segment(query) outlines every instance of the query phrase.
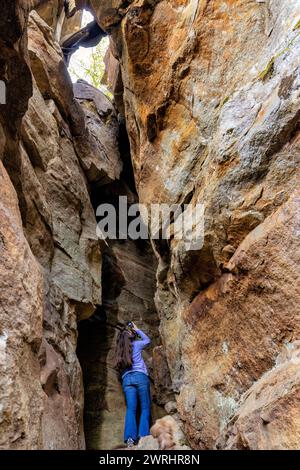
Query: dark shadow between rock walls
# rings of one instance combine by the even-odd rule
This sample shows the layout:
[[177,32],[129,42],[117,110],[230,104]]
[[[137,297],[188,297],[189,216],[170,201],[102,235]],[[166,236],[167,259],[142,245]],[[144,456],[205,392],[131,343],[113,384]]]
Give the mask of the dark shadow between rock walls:
[[[79,325],[79,335],[77,353],[82,367],[85,395],[84,422],[86,443],[87,449],[110,449],[121,444],[123,440],[123,427],[126,408],[121,385],[116,372],[113,367],[115,341],[118,330],[117,325],[124,323],[129,318],[133,319],[152,339],[152,344],[145,350],[144,355],[152,382],[154,376],[152,359],[153,349],[161,343],[158,332],[158,318],[153,304],[154,272],[154,266],[150,249],[142,253],[131,240],[122,244],[117,242],[103,254],[103,304],[90,319],[82,321]],[[165,415],[164,409],[157,405],[157,392],[153,385],[152,394],[153,401],[152,412],[152,420]]]
[[[115,342],[119,326],[131,319],[152,338],[152,344],[143,352],[152,383],[152,421],[166,414],[163,405],[159,384],[154,385],[154,379],[158,376],[153,371],[153,358],[159,356],[153,352],[161,343],[158,329],[159,325],[158,315],[154,303],[157,261],[154,255],[149,240],[128,240],[110,240],[107,245],[103,242],[102,251],[102,304],[91,318],[80,322],[77,354],[82,367],[85,393],[84,424],[87,449],[111,449],[123,443],[123,431],[126,408],[121,384],[118,379],[118,374],[113,368]],[[128,141],[125,126],[120,122],[120,153],[123,163],[123,169],[120,180],[103,186],[92,185],[91,199],[95,210],[102,203],[111,203],[117,208],[119,196],[127,196],[129,203],[138,202],[132,170]]]

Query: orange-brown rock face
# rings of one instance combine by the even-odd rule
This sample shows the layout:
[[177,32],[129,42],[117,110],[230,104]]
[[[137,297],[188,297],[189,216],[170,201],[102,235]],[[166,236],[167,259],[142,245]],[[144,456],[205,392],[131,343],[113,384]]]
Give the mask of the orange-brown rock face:
[[[197,436],[206,437],[205,445],[212,446],[233,412],[241,413],[239,399],[243,392],[256,387],[256,383],[267,370],[272,377],[277,393],[271,403],[265,403],[262,396],[260,405],[269,410],[269,426],[264,427],[265,440],[252,441],[249,436],[248,448],[292,448],[295,444],[293,428],[297,425],[297,417],[292,409],[295,404],[295,396],[291,398],[292,404],[284,397],[284,386],[280,385],[281,379],[274,367],[281,350],[290,347],[295,339],[299,337],[299,273],[296,267],[299,262],[299,193],[295,193],[279,208],[245,238],[228,264],[229,273],[225,273],[214,283],[196,297],[182,315],[182,320],[186,327],[185,336],[182,343],[183,366],[186,370],[184,378],[186,383],[182,386],[178,402],[182,415],[187,417],[186,425],[191,436],[202,422],[206,423]],[[289,427],[284,428],[276,418],[278,404],[276,397],[287,405],[285,419],[292,421]],[[276,444],[271,434],[278,432],[280,436]],[[253,425],[253,433],[257,432],[254,427],[260,423],[258,419]],[[188,402],[191,394],[195,399],[193,403]],[[295,388],[300,387],[295,377]],[[255,400],[255,394],[253,394],[253,407]],[[190,363],[198,365],[191,367]]]
[[[279,354],[299,337],[299,197],[294,191],[299,182],[299,92],[300,74],[298,57],[300,42],[299,26],[300,10],[299,2],[193,1],[132,1],[127,9],[118,11],[123,17],[119,25],[112,28],[111,53],[120,60],[124,90],[123,97],[137,188],[141,203],[203,203],[205,207],[204,248],[189,252],[181,241],[172,240],[168,246],[154,242],[159,261],[156,304],[160,313],[161,330],[179,410],[192,446],[196,448],[214,448],[233,414],[237,416],[235,428],[229,432],[228,442],[222,441],[220,446],[239,447],[231,435],[246,442],[248,448],[296,448],[299,443],[293,434],[297,427],[296,394],[284,401],[280,375],[274,387],[274,401],[267,402],[267,396],[261,394],[267,408],[275,406],[263,438],[252,439],[247,435],[261,432],[251,396],[251,412],[238,402],[245,391],[252,389],[268,372],[277,378],[276,360]],[[107,3],[92,1],[92,5],[104,28]],[[276,417],[276,411],[287,414],[288,426]]]
[[[189,0],[135,0],[129,1],[89,0],[76,3],[93,10],[100,26],[111,34],[107,79],[115,94],[115,101],[129,135],[136,190],[141,203],[204,204],[204,246],[191,251],[183,241],[173,238],[167,243],[153,240],[152,246],[158,261],[155,301],[159,313],[162,344],[156,334],[153,358],[147,357],[156,387],[156,400],[179,415],[190,446],[196,449],[299,449],[299,306],[300,302],[299,259],[300,208],[299,181],[300,137],[299,1]],[[119,152],[116,109],[104,97],[82,82],[73,90],[57,40],[70,31],[64,22],[63,2],[56,0],[46,5],[38,0],[11,2],[0,18],[0,75],[7,85],[7,106],[0,105],[0,196],[0,304],[2,311],[0,330],[1,448],[31,449],[84,448],[82,423],[83,387],[77,352],[77,320],[89,318],[101,301],[101,250],[95,235],[96,221],[90,197],[90,183],[104,196],[100,188],[122,178],[122,163]],[[110,253],[113,273],[114,302],[99,307],[114,320],[123,320],[132,312],[149,326],[147,314],[155,310],[152,303],[153,279],[141,280],[150,273],[146,252],[139,258],[137,246],[115,244]],[[91,446],[104,446],[103,434],[115,424],[119,436],[123,425],[113,406],[122,399],[110,369],[114,331],[98,325],[103,342],[95,368],[93,352],[85,348],[86,370],[99,373],[99,381],[92,378],[86,391],[101,390],[102,406],[98,425],[91,437]],[[89,333],[84,339],[84,348],[89,347]],[[99,338],[95,332],[91,345]],[[29,16],[30,9],[41,7]]]
[[237,413],[230,421],[222,438],[226,449],[275,449],[279,450],[294,449],[299,448],[299,370],[299,341],[288,343],[277,359],[275,367],[263,375],[245,394],[242,398],[241,404]]

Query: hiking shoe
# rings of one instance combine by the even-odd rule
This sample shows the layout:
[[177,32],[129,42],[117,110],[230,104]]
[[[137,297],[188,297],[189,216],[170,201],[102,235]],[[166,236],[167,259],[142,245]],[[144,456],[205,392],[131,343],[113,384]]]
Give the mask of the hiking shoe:
[[133,439],[132,438],[128,438],[126,442],[127,448],[131,448],[133,447],[135,443]]

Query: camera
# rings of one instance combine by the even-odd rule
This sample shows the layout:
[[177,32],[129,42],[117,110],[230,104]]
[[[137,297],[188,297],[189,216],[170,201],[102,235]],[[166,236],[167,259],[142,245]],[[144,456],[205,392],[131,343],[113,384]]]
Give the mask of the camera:
[[128,321],[126,324],[126,328],[132,332],[130,333],[133,333],[135,338],[137,339],[141,339],[140,335],[138,334],[134,328],[134,326],[132,322],[133,321]]

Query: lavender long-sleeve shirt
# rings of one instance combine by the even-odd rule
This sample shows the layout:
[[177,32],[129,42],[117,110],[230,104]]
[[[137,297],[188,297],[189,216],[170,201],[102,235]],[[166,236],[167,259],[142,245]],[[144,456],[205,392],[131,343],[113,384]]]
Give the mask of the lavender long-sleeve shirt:
[[148,375],[147,368],[145,364],[144,360],[142,356],[142,351],[151,341],[149,337],[142,331],[140,329],[136,329],[137,334],[143,339],[139,340],[134,340],[132,343],[132,366],[129,370],[128,368],[122,375],[122,379],[127,374],[131,372],[141,372],[147,375]]

